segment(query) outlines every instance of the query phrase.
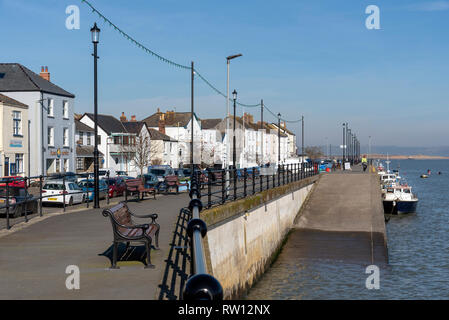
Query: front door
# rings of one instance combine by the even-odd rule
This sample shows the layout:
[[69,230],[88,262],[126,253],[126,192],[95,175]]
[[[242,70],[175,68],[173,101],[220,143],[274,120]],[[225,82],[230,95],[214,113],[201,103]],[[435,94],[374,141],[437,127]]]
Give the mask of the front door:
[[9,157],[5,157],[4,168],[4,176],[9,176]]

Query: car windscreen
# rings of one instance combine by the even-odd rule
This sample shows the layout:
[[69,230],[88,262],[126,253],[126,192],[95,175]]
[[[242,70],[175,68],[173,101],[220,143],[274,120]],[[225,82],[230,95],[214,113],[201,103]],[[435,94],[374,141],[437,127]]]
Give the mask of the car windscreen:
[[62,184],[52,183],[46,183],[43,187],[43,189],[48,190],[63,190],[63,186]]

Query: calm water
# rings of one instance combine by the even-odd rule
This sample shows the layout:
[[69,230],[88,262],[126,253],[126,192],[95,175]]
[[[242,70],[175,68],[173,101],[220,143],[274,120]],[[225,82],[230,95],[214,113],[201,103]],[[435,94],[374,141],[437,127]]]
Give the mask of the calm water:
[[[413,191],[418,193],[419,201],[417,213],[392,217],[387,226],[389,261],[388,265],[380,265],[380,290],[365,289],[366,276],[365,271],[367,264],[363,262],[314,259],[304,259],[291,255],[281,254],[278,260],[248,294],[248,299],[449,299],[449,160],[403,160],[391,162],[390,169],[396,169],[400,164],[400,175],[413,187]],[[422,180],[419,176],[429,168],[432,172],[430,178]],[[443,175],[436,175],[439,170]]]

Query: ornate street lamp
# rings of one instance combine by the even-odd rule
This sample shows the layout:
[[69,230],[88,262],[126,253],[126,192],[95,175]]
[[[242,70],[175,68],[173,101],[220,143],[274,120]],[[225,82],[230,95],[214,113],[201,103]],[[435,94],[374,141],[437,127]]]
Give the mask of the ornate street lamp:
[[91,28],[92,42],[94,45],[94,54],[93,52],[94,60],[94,139],[95,143],[94,144],[94,208],[100,208],[99,201],[99,167],[98,136],[98,115],[97,92],[97,62],[98,58],[97,53],[97,45],[99,42],[100,30],[95,23],[93,27]]

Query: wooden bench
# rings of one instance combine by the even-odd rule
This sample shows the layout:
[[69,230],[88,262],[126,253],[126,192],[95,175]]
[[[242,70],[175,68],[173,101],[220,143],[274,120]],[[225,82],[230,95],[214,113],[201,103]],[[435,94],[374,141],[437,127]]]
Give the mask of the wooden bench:
[[137,194],[137,201],[143,200],[144,198],[144,194],[153,194],[154,199],[156,199],[156,189],[152,187],[150,188],[145,188],[143,181],[140,179],[127,179],[129,180],[125,180],[126,187],[125,194],[125,200],[127,203],[128,199],[128,193],[135,194]]
[[186,186],[190,185],[186,182],[181,182],[179,181],[179,177],[176,175],[170,175],[172,176],[167,176],[165,177],[166,189],[166,193],[168,193],[168,191],[171,187],[175,186],[176,190],[176,194],[180,193],[179,192],[179,187],[182,186]]
[[[157,214],[141,215],[133,214],[125,203],[122,202],[109,209],[105,209],[102,213],[104,217],[109,217],[112,224],[113,234],[113,257],[111,267],[111,269],[118,269],[117,262],[117,254],[118,244],[121,242],[126,242],[127,248],[131,242],[139,242],[144,243],[146,247],[147,261],[144,268],[155,268],[151,263],[150,254],[151,246],[153,238],[155,239],[155,249],[159,250],[158,239],[160,227],[155,221],[158,216]],[[144,224],[135,224],[132,219],[132,217],[143,218],[151,218],[151,222]]]

